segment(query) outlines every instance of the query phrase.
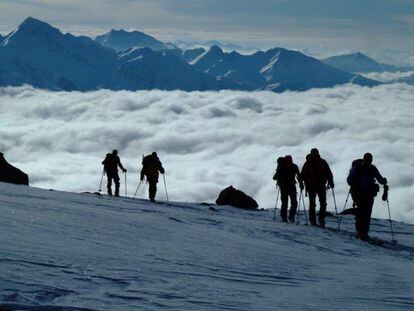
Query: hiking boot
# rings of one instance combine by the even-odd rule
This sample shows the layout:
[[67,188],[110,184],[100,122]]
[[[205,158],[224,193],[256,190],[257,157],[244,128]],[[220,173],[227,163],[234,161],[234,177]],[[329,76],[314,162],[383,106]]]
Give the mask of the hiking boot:
[[295,216],[289,216],[289,221],[292,223],[296,222],[295,221]]
[[286,217],[282,217],[282,222],[286,222],[287,223],[288,222]]
[[155,203],[156,203],[154,198],[150,198],[150,202]]
[[361,240],[364,241],[368,241],[370,238],[368,234],[358,232],[356,235],[356,238]]

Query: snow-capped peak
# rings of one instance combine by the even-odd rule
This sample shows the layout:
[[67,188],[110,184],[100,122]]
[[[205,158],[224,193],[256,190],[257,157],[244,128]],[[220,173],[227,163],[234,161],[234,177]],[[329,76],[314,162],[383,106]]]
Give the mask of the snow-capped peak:
[[12,32],[3,40],[2,45],[5,46],[11,44],[12,42],[19,43],[24,43],[29,40],[32,41],[36,41],[40,38],[49,38],[58,37],[63,35],[58,29],[53,27],[47,23],[31,17],[28,17]]

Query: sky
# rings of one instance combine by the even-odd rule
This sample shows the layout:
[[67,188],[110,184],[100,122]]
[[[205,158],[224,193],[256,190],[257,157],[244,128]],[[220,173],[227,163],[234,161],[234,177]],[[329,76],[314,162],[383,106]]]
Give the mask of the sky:
[[[0,32],[6,33],[14,29],[21,21],[30,16],[44,20],[63,30],[92,36],[106,32],[112,28],[137,29],[151,34],[162,40],[209,40],[213,39],[241,44],[246,47],[263,48],[278,46],[305,50],[312,54],[331,54],[338,51],[351,51],[360,50],[378,55],[390,49],[401,53],[414,50],[414,1],[410,0],[249,0],[121,0],[114,1],[106,0],[62,0],[58,1],[48,0],[0,0]],[[398,54],[405,57],[414,58],[412,54]]]
[[[392,84],[371,88],[348,85],[326,89],[315,89],[305,92],[287,92],[280,94],[269,92],[246,92],[224,91],[217,92],[149,91],[117,91],[101,90],[90,92],[54,92],[36,89],[28,86],[0,88],[0,148],[9,162],[29,174],[31,186],[81,192],[98,190],[102,171],[101,163],[107,152],[118,149],[122,163],[128,170],[128,187],[130,196],[137,187],[142,155],[157,151],[166,171],[169,199],[187,202],[214,202],[221,190],[231,185],[254,197],[262,208],[274,208],[276,189],[272,179],[278,157],[290,154],[301,169],[310,148],[317,147],[330,165],[334,175],[338,209],[342,210],[348,190],[346,179],[352,161],[370,151],[374,156],[374,163],[390,185],[390,203],[394,219],[414,223],[414,137],[414,87],[403,84]],[[388,218],[386,205],[378,196],[376,200],[373,216]],[[165,199],[162,180],[159,186],[158,199]],[[331,192],[328,196],[328,210],[334,211]],[[138,197],[147,198],[146,186],[140,189]],[[125,193],[123,175],[121,192]]]

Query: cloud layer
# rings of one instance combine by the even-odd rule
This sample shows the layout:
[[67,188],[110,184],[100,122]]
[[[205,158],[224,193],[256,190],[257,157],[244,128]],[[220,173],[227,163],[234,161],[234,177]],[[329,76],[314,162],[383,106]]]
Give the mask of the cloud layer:
[[408,71],[406,72],[380,72],[360,73],[360,74],[367,78],[376,80],[377,81],[386,82],[384,83],[395,81],[399,79],[405,78],[409,77],[414,74],[414,71]]
[[[281,94],[266,92],[170,92],[160,91],[116,92],[104,90],[85,93],[49,92],[28,87],[14,88],[0,88],[0,151],[4,152],[8,161],[27,172],[33,186],[74,191],[94,191],[98,190],[102,169],[101,162],[107,152],[117,147],[124,165],[128,170],[128,189],[131,196],[137,185],[142,155],[157,150],[166,169],[166,178],[170,199],[184,201],[214,201],[223,187],[232,185],[253,196],[264,209],[274,207],[276,191],[272,179],[277,157],[291,153],[295,162],[301,167],[307,154],[312,147],[318,147],[322,155],[331,165],[335,178],[338,209],[342,209],[348,189],[346,178],[351,161],[370,151],[374,156],[374,162],[390,183],[390,202],[394,218],[414,223],[414,134],[414,87],[402,83],[371,88],[347,85],[330,89],[316,89],[302,93],[288,92]],[[377,197],[374,209],[374,216],[387,217],[386,205]],[[162,182],[159,186],[159,199],[165,198]],[[329,196],[328,209],[333,210],[332,197]],[[147,195],[142,187],[138,196],[143,197]]]

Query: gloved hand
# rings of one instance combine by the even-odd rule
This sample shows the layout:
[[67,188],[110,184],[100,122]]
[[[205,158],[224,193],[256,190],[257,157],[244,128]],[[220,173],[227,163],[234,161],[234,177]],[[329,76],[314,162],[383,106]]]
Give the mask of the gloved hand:
[[161,174],[165,174],[165,172],[164,168],[161,168],[160,171]]
[[140,180],[143,181],[144,181],[144,174],[141,174],[140,176]]
[[332,181],[333,182],[328,182],[328,188],[329,188],[333,189],[334,187],[334,182]]
[[127,169],[123,169],[123,172],[126,173],[127,171]]
[[389,188],[387,184],[385,184],[384,187],[384,191],[382,196],[382,200],[385,201],[389,200],[388,199],[388,192]]
[[304,183],[302,182],[299,183],[300,189],[302,192],[304,189]]
[[387,185],[388,183],[387,179],[385,178],[384,177],[385,184],[383,185]]

